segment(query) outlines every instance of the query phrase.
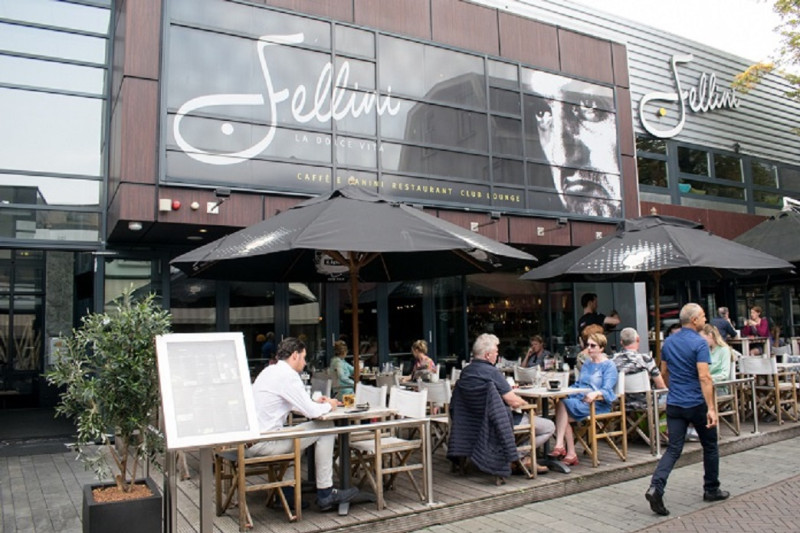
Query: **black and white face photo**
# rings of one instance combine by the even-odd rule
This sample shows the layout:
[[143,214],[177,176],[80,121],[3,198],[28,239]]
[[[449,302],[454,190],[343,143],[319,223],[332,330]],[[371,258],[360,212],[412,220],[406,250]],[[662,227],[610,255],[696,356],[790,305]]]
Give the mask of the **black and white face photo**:
[[578,214],[606,217],[621,217],[621,180],[618,160],[616,116],[612,89],[542,72],[527,71],[523,87],[536,95],[526,95],[525,118],[530,126],[526,129],[538,137],[540,156],[550,168],[553,183],[566,211]]

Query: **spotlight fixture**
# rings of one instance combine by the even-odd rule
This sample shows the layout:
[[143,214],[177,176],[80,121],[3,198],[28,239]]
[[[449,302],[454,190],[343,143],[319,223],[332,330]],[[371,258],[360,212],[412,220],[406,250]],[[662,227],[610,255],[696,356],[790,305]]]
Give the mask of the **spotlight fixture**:
[[128,229],[131,231],[137,232],[142,230],[143,226],[141,222],[137,221],[130,221],[128,224]]

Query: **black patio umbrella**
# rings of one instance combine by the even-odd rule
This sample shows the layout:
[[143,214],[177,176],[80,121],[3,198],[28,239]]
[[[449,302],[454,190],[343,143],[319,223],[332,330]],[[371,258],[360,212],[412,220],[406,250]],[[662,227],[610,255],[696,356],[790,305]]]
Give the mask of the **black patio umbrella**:
[[193,277],[247,281],[350,281],[355,379],[359,378],[358,313],[358,280],[374,282],[396,281],[495,271],[502,268],[522,267],[536,260],[533,256],[428,214],[421,210],[354,186],[348,186],[305,201],[290,209],[266,220],[195,249],[172,260],[171,264]]
[[800,213],[793,209],[789,209],[772,216],[734,239],[735,242],[757,249],[783,259],[792,263],[800,263]]
[[787,271],[793,268],[787,261],[710,233],[699,223],[671,216],[651,215],[619,222],[615,233],[572,251],[523,275],[521,279],[534,280],[588,281],[612,281],[631,282],[653,280],[654,286],[656,356],[660,362],[660,309],[659,302],[660,280],[665,279],[709,279],[745,276],[758,272],[774,272]]

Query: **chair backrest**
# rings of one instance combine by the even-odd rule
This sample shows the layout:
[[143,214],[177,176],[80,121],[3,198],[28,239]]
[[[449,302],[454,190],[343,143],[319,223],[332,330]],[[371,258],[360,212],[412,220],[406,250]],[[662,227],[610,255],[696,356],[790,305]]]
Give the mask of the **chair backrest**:
[[355,389],[355,401],[356,405],[368,403],[370,407],[377,408],[385,408],[387,400],[387,386],[372,386],[357,382]]
[[552,371],[543,373],[542,379],[542,383],[547,387],[549,380],[559,380],[561,384],[561,388],[565,388],[569,386],[569,372],[559,372]]
[[618,374],[625,374],[624,382],[624,387],[625,393],[643,393],[651,390],[651,381],[649,372],[643,370],[638,372],[627,374],[621,372]]
[[739,372],[743,374],[760,375],[772,375],[777,374],[777,362],[774,357],[744,356],[739,359]]
[[615,393],[618,398],[623,395],[627,393],[626,386],[627,375],[623,372],[618,373],[618,378],[617,382],[615,386]]
[[449,380],[445,379],[434,383],[418,382],[420,390],[427,390],[427,400],[430,404],[440,406],[449,405],[451,399],[452,393],[451,385]]
[[399,387],[393,387],[390,392],[389,403],[389,408],[397,411],[398,415],[408,418],[424,418],[426,415],[427,399],[427,389],[423,389],[418,392],[409,390]]
[[522,367],[518,366],[514,366],[514,380],[518,383],[527,383],[532,384],[536,383],[539,372],[538,366],[530,368]]
[[458,380],[460,378],[461,370],[462,369],[456,368],[454,365],[451,370],[450,382],[454,385]]
[[398,374],[394,373],[387,374],[378,374],[376,377],[376,385],[379,387],[383,386],[387,387],[387,390],[399,385],[399,378]]
[[311,388],[312,394],[318,390],[322,395],[326,397],[330,397],[331,395],[332,380],[326,375],[324,376],[318,376],[316,373],[311,379]]
[[788,362],[788,355],[791,355],[791,350],[790,346],[786,345],[779,347],[772,347],[771,353],[773,356],[780,357],[782,363]]

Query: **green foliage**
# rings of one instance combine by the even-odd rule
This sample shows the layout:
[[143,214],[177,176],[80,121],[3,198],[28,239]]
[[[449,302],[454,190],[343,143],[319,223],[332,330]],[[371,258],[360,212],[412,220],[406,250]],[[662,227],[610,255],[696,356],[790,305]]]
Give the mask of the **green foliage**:
[[[800,75],[796,74],[800,65],[800,0],[774,0],[773,9],[781,17],[781,22],[776,29],[781,36],[781,46],[772,61],[759,63],[751,66],[736,77],[733,83],[734,88],[745,93],[760,83],[767,74],[774,72],[779,73],[795,87],[786,93],[789,98],[800,99]],[[787,68],[794,68],[794,71],[786,71]]]
[[[160,438],[147,428],[156,419],[160,400],[154,337],[170,332],[171,315],[156,304],[154,293],[140,300],[134,299],[132,287],[122,293],[113,311],[105,313],[92,313],[82,318],[81,326],[73,330],[71,336],[63,339],[63,349],[56,355],[53,369],[45,375],[50,383],[64,388],[56,413],[75,420],[78,433],[77,447],[80,459],[101,479],[107,479],[115,469],[114,479],[121,490],[128,490],[136,476],[139,460],[159,453],[163,445]],[[108,432],[115,432],[119,450],[110,444]],[[97,453],[97,448],[91,445],[98,443],[105,445],[107,453]],[[127,459],[133,455],[133,461],[130,466]],[[113,458],[113,470],[107,460]]]

